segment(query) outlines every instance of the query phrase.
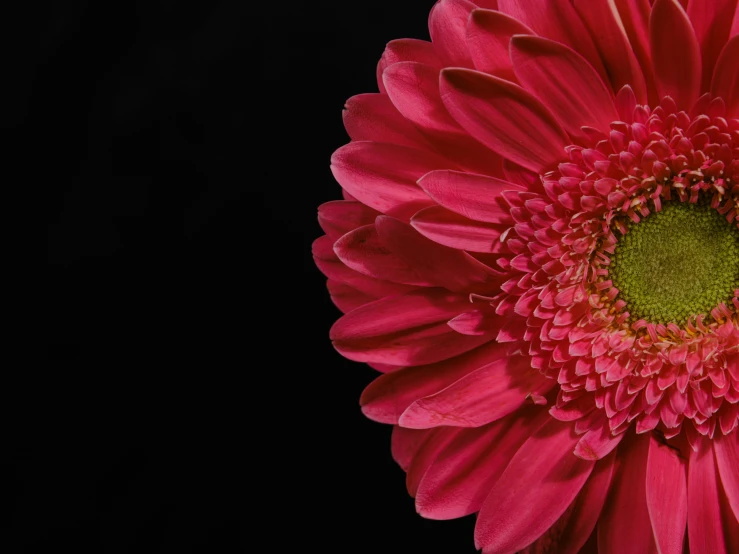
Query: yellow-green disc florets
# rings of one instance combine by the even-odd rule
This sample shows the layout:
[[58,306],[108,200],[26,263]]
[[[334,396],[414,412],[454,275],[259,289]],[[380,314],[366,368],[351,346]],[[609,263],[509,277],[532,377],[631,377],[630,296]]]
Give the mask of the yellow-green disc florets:
[[735,289],[739,289],[739,230],[705,202],[692,203],[672,201],[665,204],[662,210],[649,216],[637,224],[629,224],[628,232],[619,240],[611,260],[609,275],[633,320],[643,319],[649,322],[666,324],[672,322],[683,325],[690,316],[705,315],[722,302],[729,305]]

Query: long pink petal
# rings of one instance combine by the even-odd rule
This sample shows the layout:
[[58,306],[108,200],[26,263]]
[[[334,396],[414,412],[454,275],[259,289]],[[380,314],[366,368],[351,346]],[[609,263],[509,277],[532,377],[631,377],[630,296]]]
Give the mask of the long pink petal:
[[607,81],[607,75],[601,59],[590,34],[571,3],[558,0],[499,0],[499,11],[506,13],[517,19],[526,25],[538,35],[545,37],[566,45],[578,52],[591,64],[602,78]]
[[624,442],[617,452],[620,459],[620,466],[615,476],[598,525],[598,550],[600,554],[654,554],[658,553],[649,516],[646,498],[646,476],[649,439],[645,436],[630,437],[628,443]]
[[461,129],[454,119],[448,113],[441,99],[439,88],[439,69],[431,66],[414,62],[404,62],[392,65],[383,73],[383,80],[389,97],[392,103],[405,118],[424,130],[451,133],[459,133]]
[[441,452],[457,437],[466,430],[462,429],[448,428],[439,428],[429,434],[427,440],[422,443],[415,453],[407,472],[406,480],[406,484],[409,494],[415,498],[420,483],[428,469]]
[[544,395],[555,385],[554,380],[546,378],[538,370],[530,368],[530,362],[526,357],[521,356],[496,361],[468,374],[439,392],[416,401],[409,406],[398,420],[403,427],[418,428],[427,428],[442,425],[466,427],[478,427],[505,416],[524,405],[531,394]]
[[655,539],[659,549],[660,554],[681,554],[683,550],[683,544],[687,519],[687,497],[686,464],[680,455],[678,451],[658,441],[654,436],[650,436],[650,440],[646,476],[646,493],[647,505]]
[[592,472],[595,462],[583,460],[573,455],[572,451],[578,439],[571,424],[551,419],[522,445],[492,489],[478,516],[475,532],[475,546],[491,551],[513,553],[531,544],[557,521],[578,494]]
[[735,516],[739,519],[739,435],[735,432],[727,436],[719,436],[714,439],[713,446],[717,464],[723,488]]
[[595,528],[606,498],[613,474],[615,463],[615,453],[612,453],[597,462],[594,469],[587,482],[573,502],[555,524],[546,533],[530,546],[522,551],[521,554],[540,554],[547,551],[555,545],[557,554],[582,554],[582,548],[587,542]]
[[483,427],[465,430],[442,451],[426,472],[417,491],[416,508],[423,517],[442,520],[462,517],[479,510],[493,486],[521,446],[546,420],[546,411],[533,405],[528,408]]
[[446,69],[442,71],[440,88],[443,100],[452,117],[474,137],[494,151],[516,163],[538,173],[549,170],[565,159],[564,147],[570,143],[568,136],[544,106],[532,95],[520,87],[507,81],[480,72],[463,69]]
[[355,141],[369,141],[391,143],[418,149],[428,148],[428,143],[415,127],[397,109],[386,94],[370,93],[353,96],[346,101],[343,116],[344,125],[351,139]]
[[321,205],[318,210],[318,220],[319,224],[326,234],[335,240],[338,239],[347,233],[359,227],[373,223],[380,213],[370,208],[359,202],[353,201],[338,200],[328,202]]
[[376,300],[375,298],[367,295],[343,283],[328,279],[327,286],[331,299],[340,311],[341,310],[344,314],[361,306]]
[[396,219],[381,215],[375,222],[381,242],[392,252],[404,259],[422,278],[455,292],[475,292],[483,294],[495,291],[501,277],[494,271],[465,252],[454,249],[438,244],[423,236],[410,226]]
[[331,159],[331,169],[335,178],[344,189],[361,202],[378,211],[396,217],[408,219],[419,210],[432,204],[425,193],[416,185],[416,181],[425,174],[436,169],[452,169],[449,162],[431,153],[396,145],[370,142],[351,142],[335,152]]
[[695,32],[702,54],[702,91],[709,89],[716,62],[729,37],[733,19],[737,9],[737,0],[712,0],[708,2],[701,2],[693,1],[688,4],[687,13]]
[[492,336],[478,335],[462,335],[453,330],[445,323],[440,323],[393,334],[363,339],[338,340],[333,343],[336,350],[348,359],[360,362],[385,364],[401,366],[426,365],[449,359],[474,349],[491,340]]
[[732,117],[739,117],[739,72],[736,71],[739,64],[739,36],[735,36],[727,43],[717,61],[711,85],[712,95],[721,97],[725,101],[727,108],[727,114]]
[[468,374],[505,356],[509,345],[490,342],[476,349],[451,359],[430,365],[410,367],[380,376],[367,386],[360,398],[360,403],[363,413],[371,419],[383,423],[397,423],[400,416],[415,401],[439,392]]
[[402,428],[394,425],[391,438],[391,449],[392,457],[404,471],[408,470],[418,450],[428,438],[436,430],[414,430]]
[[532,30],[516,19],[498,11],[479,9],[472,11],[467,28],[467,42],[474,65],[477,70],[511,81],[516,80],[509,54],[509,43],[512,36],[533,34]]
[[580,128],[587,125],[604,131],[609,130],[610,123],[618,119],[618,114],[613,102],[613,94],[586,60],[569,48],[559,43],[541,37],[527,36],[516,36],[511,41],[511,57],[515,73],[523,86],[538,97],[556,118],[574,140],[583,141],[588,137]]
[[422,63],[440,68],[442,64],[432,43],[428,41],[413,39],[397,39],[389,42],[386,46],[377,67],[377,79],[379,88],[381,92],[385,92],[382,76],[387,67],[396,63],[409,61]]
[[612,91],[616,92],[626,85],[630,85],[634,91],[640,104],[646,104],[648,100],[646,81],[636,56],[629,41],[625,28],[614,2],[606,1],[596,2],[592,0],[574,0],[574,6],[590,31],[603,60],[609,77]]
[[688,16],[676,0],[656,0],[653,4],[649,25],[650,48],[659,96],[672,96],[679,109],[690,109],[699,96],[701,88],[701,54],[699,44]]
[[689,450],[690,456],[688,468],[688,539],[691,554],[722,554],[727,553],[726,544],[724,540],[720,505],[718,476],[716,470],[716,464],[709,439],[701,439],[698,445],[698,451]]
[[523,190],[524,187],[510,182],[490,177],[455,171],[442,171],[430,172],[418,181],[418,185],[433,199],[440,205],[454,212],[471,219],[484,222],[506,224],[511,223],[510,208],[503,198],[502,193],[508,191]]
[[452,248],[474,252],[486,253],[499,252],[502,246],[499,239],[504,230],[501,226],[478,222],[457,214],[440,206],[435,206],[419,211],[411,220],[411,225],[424,236],[438,243]]
[[427,286],[434,286],[430,282],[420,277],[415,270],[402,259],[383,246],[373,223],[355,229],[339,238],[333,246],[335,252],[338,258],[349,267],[365,275],[379,279],[412,285]]
[[469,15],[478,6],[466,0],[441,0],[433,6],[429,18],[429,30],[433,45],[445,66],[466,67],[472,67],[472,62],[466,42],[466,26]]
[[469,308],[470,304],[469,299],[465,296],[438,289],[427,289],[414,291],[404,295],[388,298],[383,298],[345,315],[335,322],[330,331],[330,339],[335,340],[345,340],[362,339],[390,334],[448,320]]
[[650,103],[658,103],[660,99],[657,94],[654,72],[650,53],[649,36],[649,23],[651,8],[649,0],[612,0],[615,4],[632,48],[639,62],[646,81]]

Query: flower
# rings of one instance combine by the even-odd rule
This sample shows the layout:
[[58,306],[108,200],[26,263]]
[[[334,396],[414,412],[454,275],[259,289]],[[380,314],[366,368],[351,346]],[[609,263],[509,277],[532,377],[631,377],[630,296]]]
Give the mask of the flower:
[[314,256],[336,305],[345,313],[330,330],[336,349],[349,359],[367,363],[382,373],[363,393],[360,405],[369,418],[394,425],[391,453],[407,474],[407,486],[422,517],[448,519],[476,513],[475,545],[485,553],[575,553],[586,547],[599,552],[721,553],[739,551],[739,223],[739,13],[736,0],[697,1],[657,0],[440,0],[429,15],[430,42],[408,39],[389,42],[378,67],[379,93],[358,95],[347,102],[343,120],[352,141],[334,154],[331,166],[345,199],[321,205],[318,219],[326,234],[314,243]]

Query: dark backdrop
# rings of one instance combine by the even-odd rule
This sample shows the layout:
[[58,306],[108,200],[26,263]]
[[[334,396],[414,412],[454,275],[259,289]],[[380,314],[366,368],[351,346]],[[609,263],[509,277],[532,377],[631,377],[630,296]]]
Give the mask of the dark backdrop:
[[309,246],[321,233],[316,221],[317,205],[341,196],[328,168],[331,152],[348,141],[340,119],[344,101],[354,94],[376,91],[375,68],[386,42],[401,37],[429,38],[426,23],[432,0],[353,2],[334,0],[283,3],[139,1],[115,3],[71,0],[27,14],[28,29],[14,46],[24,53],[11,62],[13,106],[10,122],[31,150],[48,231],[46,303],[38,323],[46,337],[42,364],[20,373],[18,385],[3,392],[12,408],[6,423],[2,532],[3,552],[48,552],[68,548],[78,553],[295,551],[352,552],[472,552],[473,519],[434,523],[418,517],[404,486],[404,474],[390,458],[390,427],[368,421],[359,411],[358,396],[377,373],[340,357],[329,344],[328,330],[338,314],[312,261]]

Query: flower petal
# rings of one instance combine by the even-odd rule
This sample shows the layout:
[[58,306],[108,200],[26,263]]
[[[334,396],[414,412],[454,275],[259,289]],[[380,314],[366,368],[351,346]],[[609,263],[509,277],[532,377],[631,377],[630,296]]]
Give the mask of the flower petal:
[[497,552],[515,552],[529,545],[557,521],[578,494],[592,472],[595,462],[583,460],[573,455],[572,451],[578,439],[571,424],[551,419],[522,445],[492,489],[478,516],[475,532],[476,547]]
[[657,94],[654,72],[650,53],[649,36],[649,22],[651,10],[650,0],[612,0],[617,8],[622,23],[632,48],[639,62],[646,81],[650,104],[657,104],[660,99]]
[[391,438],[391,449],[392,457],[404,471],[407,471],[411,464],[416,453],[422,445],[435,430],[414,430],[402,428],[394,425]]
[[725,46],[716,64],[711,85],[712,95],[721,97],[727,105],[727,114],[732,117],[739,117],[739,73],[736,69],[739,65],[739,35],[729,41]]
[[390,65],[401,62],[410,61],[422,63],[436,67],[440,69],[442,66],[432,42],[414,39],[397,39],[389,42],[386,46],[377,67],[377,79],[379,88],[382,93],[386,93],[382,77],[384,72]]
[[343,283],[328,279],[327,286],[331,299],[340,311],[341,310],[344,314],[361,306],[376,300],[375,298],[367,295]]
[[701,439],[699,443],[697,452],[689,448],[690,458],[688,468],[688,534],[689,546],[691,554],[722,554],[727,553],[726,544],[724,540],[720,504],[718,476],[716,470],[716,464],[709,439]]
[[678,107],[685,110],[690,109],[700,95],[701,85],[701,58],[700,47],[692,26],[684,10],[676,0],[654,0],[649,25],[649,34],[651,53],[658,91],[661,97],[670,96],[674,99]]
[[524,355],[495,361],[466,375],[440,392],[416,401],[408,407],[398,420],[401,426],[413,428],[424,428],[440,426],[478,427],[505,416],[522,406],[531,394],[545,395],[554,385],[554,381],[543,376],[538,370],[530,368],[530,361]]
[[588,126],[605,131],[609,130],[610,123],[618,119],[618,114],[613,101],[613,94],[584,58],[566,46],[541,37],[527,36],[516,36],[510,41],[511,57],[515,73],[523,86],[536,95],[548,108],[574,140],[582,142],[589,138],[580,127]]
[[517,35],[529,35],[534,33],[528,27],[516,19],[498,11],[478,9],[472,12],[467,28],[467,42],[475,69],[511,81],[516,81],[509,53],[509,43],[512,36]]
[[415,127],[397,109],[386,94],[371,93],[356,95],[346,101],[343,116],[344,126],[351,139],[355,141],[369,141],[391,143],[418,149],[429,148],[428,143]]
[[716,62],[729,37],[734,16],[737,10],[737,0],[712,0],[708,2],[692,2],[688,4],[687,12],[701,49],[703,74],[702,79],[702,90],[707,90],[710,86],[711,80]]
[[504,229],[499,226],[474,221],[459,215],[440,206],[433,206],[418,212],[411,220],[411,225],[423,235],[431,240],[452,248],[474,252],[480,252],[487,253],[500,251],[502,245],[499,239]]
[[510,208],[503,198],[502,193],[506,191],[517,190],[523,190],[525,187],[495,178],[454,171],[441,170],[428,173],[418,181],[418,185],[433,199],[440,205],[454,212],[471,219],[484,222],[506,224],[511,223]]
[[657,440],[654,436],[650,436],[646,475],[646,492],[647,506],[654,535],[660,554],[681,554],[683,550],[683,545],[687,519],[687,502],[686,463],[682,460],[678,451]]
[[470,13],[478,6],[466,0],[440,0],[433,6],[429,18],[429,30],[433,45],[445,66],[466,67],[472,67],[472,62],[466,42],[466,26]]
[[373,223],[380,213],[370,208],[359,202],[339,200],[323,203],[318,210],[318,220],[319,224],[325,233],[333,239],[336,240],[353,230],[359,227]]
[[416,509],[423,517],[442,520],[462,517],[479,510],[493,486],[521,446],[546,420],[546,412],[531,406],[488,425],[473,429],[465,429],[444,449],[429,467],[418,488],[416,499]]
[[729,435],[716,437],[713,444],[718,468],[723,488],[725,492],[730,505],[737,519],[739,519],[739,435],[735,432]]
[[646,501],[646,475],[649,438],[643,436],[629,437],[629,443],[624,442],[618,452],[620,463],[598,524],[598,553],[605,554],[642,553],[657,553]]
[[369,418],[382,423],[397,423],[400,416],[415,401],[443,390],[466,375],[505,356],[508,350],[508,345],[489,342],[476,349],[451,359],[430,365],[410,367],[380,376],[367,386],[361,395],[360,402],[363,413]]
[[539,173],[549,170],[565,158],[564,147],[570,143],[569,138],[554,118],[538,100],[522,88],[509,82],[480,72],[463,69],[444,69],[441,75],[441,87],[442,98],[451,115],[474,137],[497,153],[526,168]]

